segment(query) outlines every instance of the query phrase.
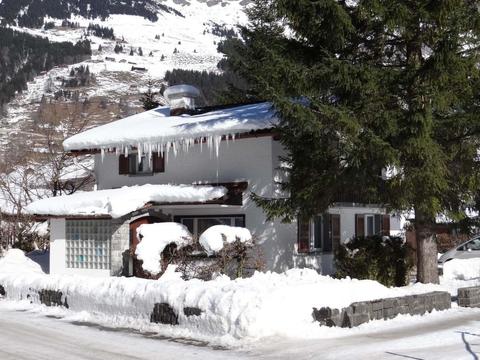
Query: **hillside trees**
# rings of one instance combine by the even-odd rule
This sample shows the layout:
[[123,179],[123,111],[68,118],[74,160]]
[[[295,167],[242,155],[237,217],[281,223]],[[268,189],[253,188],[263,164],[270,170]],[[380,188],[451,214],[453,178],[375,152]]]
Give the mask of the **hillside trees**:
[[256,0],[249,13],[250,25],[241,29],[242,40],[231,43],[225,50],[228,66],[250,82],[249,93],[273,101],[281,119],[278,129],[287,152],[285,160],[290,164],[289,176],[283,187],[288,196],[278,199],[255,198],[271,218],[278,217],[290,221],[298,216],[305,218],[324,211],[339,198],[346,195],[370,203],[382,203],[399,210],[414,210],[418,251],[417,278],[420,282],[438,282],[435,236],[432,227],[438,214],[445,214],[457,218],[465,217],[467,208],[474,208],[479,186],[479,167],[480,123],[478,95],[480,90],[479,55],[480,16],[476,1],[453,0],[434,2],[424,0],[402,1],[383,1],[361,0],[357,2],[293,0]]
[[90,19],[99,18],[103,20],[109,16],[115,14],[137,15],[145,18],[153,22],[158,20],[158,12],[165,12],[184,17],[178,10],[152,0],[91,0],[87,1],[69,0],[4,0],[0,2],[0,15],[7,24],[15,25],[32,28],[38,28],[42,27],[46,16],[59,19],[70,19],[71,15],[78,15]]
[[7,146],[9,152],[4,154],[0,168],[0,234],[3,241],[9,243],[4,245],[11,245],[16,241],[20,242],[24,249],[31,249],[31,240],[38,240],[35,234],[32,230],[35,225],[33,218],[25,213],[25,207],[31,202],[40,198],[64,195],[73,193],[80,189],[88,190],[93,186],[94,180],[91,167],[91,160],[87,158],[77,158],[64,151],[62,144],[64,139],[84,130],[89,124],[89,119],[86,115],[89,106],[87,102],[80,101],[64,102],[49,102],[44,97],[31,125],[25,125],[19,133],[10,137]]
[[18,90],[20,92],[26,89],[27,82],[32,80],[35,75],[43,71],[49,70],[54,66],[62,64],[69,64],[83,61],[91,55],[90,43],[87,41],[80,41],[74,44],[68,42],[56,43],[51,43],[48,39],[17,32],[7,28],[0,27],[0,106],[10,101]]

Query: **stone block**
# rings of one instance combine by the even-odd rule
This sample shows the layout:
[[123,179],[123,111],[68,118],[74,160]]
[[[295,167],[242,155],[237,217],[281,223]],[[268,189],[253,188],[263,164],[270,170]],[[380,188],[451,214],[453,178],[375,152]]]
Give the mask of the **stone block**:
[[185,307],[184,309],[184,313],[187,317],[194,316],[199,316],[202,314],[202,310],[198,308],[194,307]]
[[383,301],[384,300],[381,299],[377,300],[371,301],[372,311],[384,310],[383,309]]
[[383,308],[385,309],[394,307],[395,301],[397,299],[393,298],[387,298],[383,300]]
[[370,318],[368,314],[357,313],[357,314],[351,313],[353,314],[345,314],[344,320],[342,326],[343,327],[355,327],[370,321]]
[[462,307],[480,307],[480,286],[476,286],[474,287],[459,288],[458,290],[458,305]]
[[365,313],[366,313],[370,312],[372,307],[370,303],[368,302],[355,302],[357,303],[353,303],[349,306],[351,307],[354,314]]
[[391,319],[395,317],[399,314],[398,309],[398,307],[394,307],[390,308],[384,309],[383,314],[384,318],[389,319]]
[[158,323],[170,325],[178,325],[178,316],[175,312],[173,308],[167,303],[158,303],[154,305],[154,307],[150,319],[151,323]]
[[67,300],[67,297],[63,302],[62,299],[63,293],[59,291],[51,290],[47,290],[45,289],[38,292],[40,302],[45,305],[50,307],[53,306],[60,306],[64,307],[69,308]]

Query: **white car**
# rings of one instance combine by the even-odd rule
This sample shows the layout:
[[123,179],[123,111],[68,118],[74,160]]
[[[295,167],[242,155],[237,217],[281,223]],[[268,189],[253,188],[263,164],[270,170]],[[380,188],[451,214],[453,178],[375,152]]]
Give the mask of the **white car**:
[[480,258],[480,236],[477,236],[449,250],[440,256],[438,260],[439,269],[443,268],[443,264],[448,261],[454,259],[459,259]]

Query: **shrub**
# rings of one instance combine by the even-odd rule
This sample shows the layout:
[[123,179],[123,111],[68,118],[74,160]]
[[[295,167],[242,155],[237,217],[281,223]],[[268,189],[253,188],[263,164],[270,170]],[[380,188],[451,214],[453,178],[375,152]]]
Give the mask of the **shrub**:
[[372,237],[358,237],[353,239],[344,245],[340,245],[337,251],[335,260],[337,269],[336,276],[341,277],[349,276],[353,278],[375,280],[387,286],[405,286],[408,282],[408,275],[413,265],[409,253],[409,248],[402,238],[394,237],[388,237],[374,236]]

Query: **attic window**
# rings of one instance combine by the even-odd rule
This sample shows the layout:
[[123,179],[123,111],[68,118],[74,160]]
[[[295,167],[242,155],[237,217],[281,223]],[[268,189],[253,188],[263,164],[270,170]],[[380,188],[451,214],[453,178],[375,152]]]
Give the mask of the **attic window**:
[[119,155],[119,175],[152,175],[156,173],[161,173],[165,171],[165,165],[164,158],[160,155],[156,153],[152,153],[150,160],[146,154],[140,157],[136,154],[130,154],[127,158],[123,155]]

